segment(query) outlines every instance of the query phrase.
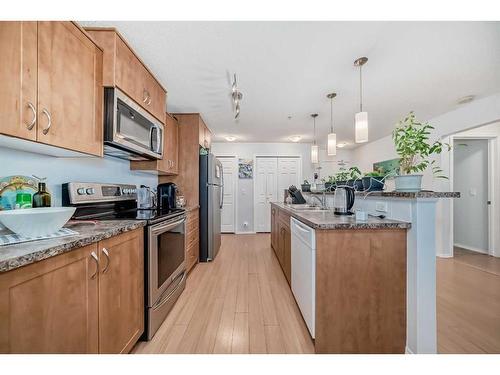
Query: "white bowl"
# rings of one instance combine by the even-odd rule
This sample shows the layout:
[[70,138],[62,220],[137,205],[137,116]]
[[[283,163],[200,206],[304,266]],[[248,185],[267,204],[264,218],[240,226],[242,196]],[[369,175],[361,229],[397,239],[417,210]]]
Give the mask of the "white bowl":
[[3,225],[16,234],[28,237],[37,237],[52,234],[61,229],[69,220],[75,211],[75,207],[48,207],[46,208],[35,208],[0,211],[0,221]]

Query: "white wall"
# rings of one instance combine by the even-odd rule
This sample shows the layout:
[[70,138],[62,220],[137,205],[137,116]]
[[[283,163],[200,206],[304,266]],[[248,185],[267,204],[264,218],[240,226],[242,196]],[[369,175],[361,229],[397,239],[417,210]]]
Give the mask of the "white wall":
[[[218,142],[212,144],[211,152],[215,155],[233,155],[239,158],[252,159],[256,155],[281,156],[301,156],[302,160],[302,180],[306,179],[311,182],[313,178],[315,167],[311,162],[310,155],[310,144],[306,143],[224,143]],[[253,224],[254,220],[253,213],[253,179],[238,179],[237,200],[236,232],[254,232]],[[348,150],[338,150],[337,156],[326,161],[326,154],[325,150],[320,150],[320,164],[322,168],[320,171],[321,178],[330,174],[339,168],[334,160],[351,160],[352,156],[352,151]]]
[[109,157],[99,158],[95,157],[83,158],[60,158],[21,151],[0,147],[0,177],[16,175],[47,177],[47,186],[52,196],[52,206],[61,206],[61,184],[74,181],[85,182],[125,183],[138,185],[142,184],[153,187],[157,187],[158,181],[157,176],[150,174],[130,171],[128,161]]
[[[443,139],[452,134],[496,122],[500,120],[500,94],[495,94],[459,107],[454,110],[431,119],[420,119],[428,122],[436,128],[430,136],[434,139]],[[371,163],[397,157],[392,140],[391,135],[361,146],[355,149],[353,160],[363,170],[371,169]],[[450,200],[444,200],[438,201],[436,216],[437,229],[436,233],[437,247],[437,255],[445,256],[452,253],[453,243],[450,233],[452,233],[451,206]],[[439,191],[451,191],[450,180],[433,179],[431,171],[427,171],[424,175],[423,182],[423,188]],[[444,170],[449,169],[450,157],[449,153],[443,153],[439,159],[441,166]],[[395,119],[395,124],[400,119]]]

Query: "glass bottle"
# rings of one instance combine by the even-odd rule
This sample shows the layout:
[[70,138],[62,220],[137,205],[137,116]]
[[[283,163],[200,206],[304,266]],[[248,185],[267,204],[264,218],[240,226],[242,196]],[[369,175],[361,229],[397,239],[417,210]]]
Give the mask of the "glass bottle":
[[32,206],[33,208],[46,207],[51,207],[51,197],[50,193],[47,192],[46,187],[46,183],[42,182],[38,182],[38,192],[33,195],[33,199]]

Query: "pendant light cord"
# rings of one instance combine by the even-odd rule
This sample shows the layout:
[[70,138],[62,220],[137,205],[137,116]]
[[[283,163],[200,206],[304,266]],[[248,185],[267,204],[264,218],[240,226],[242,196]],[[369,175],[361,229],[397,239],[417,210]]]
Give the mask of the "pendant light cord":
[[316,145],[316,140],[315,133],[316,135],[315,128],[315,118],[317,117],[313,117],[313,121],[314,135],[314,143],[312,144]]
[[360,65],[360,112],[363,112],[362,107],[362,65]]
[[331,99],[331,133],[335,132],[333,130],[333,96]]

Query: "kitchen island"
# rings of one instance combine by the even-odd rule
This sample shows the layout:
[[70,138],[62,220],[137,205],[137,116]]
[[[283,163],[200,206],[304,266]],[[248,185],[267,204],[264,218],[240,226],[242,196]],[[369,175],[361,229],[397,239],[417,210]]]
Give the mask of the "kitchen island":
[[406,345],[406,236],[411,224],[403,221],[373,218],[365,222],[358,222],[351,216],[336,216],[331,211],[311,210],[298,210],[282,203],[271,203],[271,243],[289,284],[293,285],[292,254],[293,240],[291,224],[292,217],[315,231],[315,259],[313,275],[314,283],[314,317],[315,349],[316,353],[404,353]]
[[[444,217],[438,207],[449,204],[451,199],[461,198],[459,192],[438,192],[430,191],[410,192],[381,191],[366,193],[357,191],[354,205],[354,209],[359,209],[375,215],[384,215],[390,219],[410,222],[412,227],[408,229],[406,238],[407,256],[407,337],[406,352],[415,354],[432,353],[437,353],[436,295],[436,255],[453,246],[450,236],[446,235],[450,232],[450,221]],[[333,207],[334,193],[325,193],[324,198],[327,207]],[[316,200],[311,198],[312,193],[304,193],[304,197],[311,202]]]

